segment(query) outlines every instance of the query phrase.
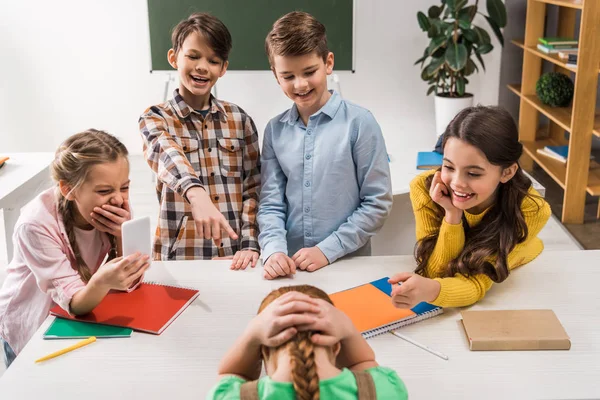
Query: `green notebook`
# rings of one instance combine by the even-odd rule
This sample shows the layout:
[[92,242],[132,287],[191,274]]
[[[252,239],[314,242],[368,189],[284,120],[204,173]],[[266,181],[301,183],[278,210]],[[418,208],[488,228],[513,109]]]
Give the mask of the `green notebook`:
[[130,337],[133,329],[120,327],[97,324],[64,319],[62,318],[56,318],[46,331],[43,336],[44,339],[70,339],[87,338],[93,336],[100,338],[109,338]]

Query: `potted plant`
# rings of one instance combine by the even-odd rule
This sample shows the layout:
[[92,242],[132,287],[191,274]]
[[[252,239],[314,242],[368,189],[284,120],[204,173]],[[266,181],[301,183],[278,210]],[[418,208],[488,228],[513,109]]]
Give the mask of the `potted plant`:
[[441,0],[441,6],[431,6],[426,15],[422,12],[416,13],[420,28],[427,34],[430,41],[422,56],[414,63],[422,66],[421,78],[429,84],[427,95],[435,93],[436,131],[438,135],[442,134],[451,120],[460,110],[473,104],[473,95],[466,92],[466,86],[469,82],[467,77],[479,70],[476,59],[485,72],[485,65],[482,56],[494,50],[489,33],[481,27],[472,23],[477,13],[483,16],[502,45],[504,41],[501,29],[506,26],[507,18],[505,5],[502,0],[486,0],[488,16],[479,11],[479,0],[475,0],[474,4],[468,6],[469,0]]

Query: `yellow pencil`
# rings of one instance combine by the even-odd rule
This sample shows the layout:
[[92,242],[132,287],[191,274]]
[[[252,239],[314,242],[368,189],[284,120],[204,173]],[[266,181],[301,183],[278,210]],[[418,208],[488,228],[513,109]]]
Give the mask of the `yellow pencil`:
[[35,363],[41,362],[46,360],[51,359],[66,353],[84,346],[94,342],[96,341],[96,337],[92,336],[73,345],[64,349],[55,352],[36,360]]

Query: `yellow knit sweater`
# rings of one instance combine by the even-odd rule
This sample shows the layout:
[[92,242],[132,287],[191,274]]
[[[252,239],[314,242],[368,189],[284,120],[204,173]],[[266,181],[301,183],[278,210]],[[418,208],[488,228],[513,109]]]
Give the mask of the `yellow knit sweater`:
[[[467,278],[459,274],[452,277],[440,278],[448,263],[459,256],[465,245],[465,233],[462,223],[454,225],[447,223],[444,218],[440,224],[436,217],[433,202],[425,185],[425,179],[436,171],[428,171],[414,178],[410,185],[410,196],[416,220],[416,236],[417,242],[439,230],[438,239],[427,265],[425,275],[438,281],[441,285],[440,295],[431,303],[443,307],[461,307],[470,305],[482,299],[494,282],[486,275],[480,274]],[[516,245],[506,258],[510,270],[530,262],[543,251],[543,243],[537,236],[551,215],[551,209],[547,202],[540,197],[526,197],[523,201],[521,208],[526,223],[528,227],[528,236],[524,242]],[[473,227],[479,223],[487,211],[476,215],[465,212],[465,216],[469,226]],[[540,195],[531,187],[529,193],[533,195]],[[490,262],[495,263],[494,257]]]

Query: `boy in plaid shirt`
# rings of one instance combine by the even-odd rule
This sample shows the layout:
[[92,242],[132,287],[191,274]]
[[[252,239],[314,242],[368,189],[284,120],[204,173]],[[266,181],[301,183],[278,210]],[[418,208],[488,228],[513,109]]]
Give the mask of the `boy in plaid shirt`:
[[171,66],[178,70],[180,83],[169,101],[149,108],[139,117],[140,131],[144,141],[144,156],[157,177],[157,195],[161,206],[154,242],[154,260],[177,260],[233,258],[231,269],[243,269],[250,265],[254,267],[259,256],[257,214],[260,179],[258,135],[252,119],[239,107],[229,102],[218,100],[210,94],[212,87],[226,72],[231,44],[230,33],[222,22],[210,14],[196,13],[176,26],[172,35],[172,46],[167,55]]

